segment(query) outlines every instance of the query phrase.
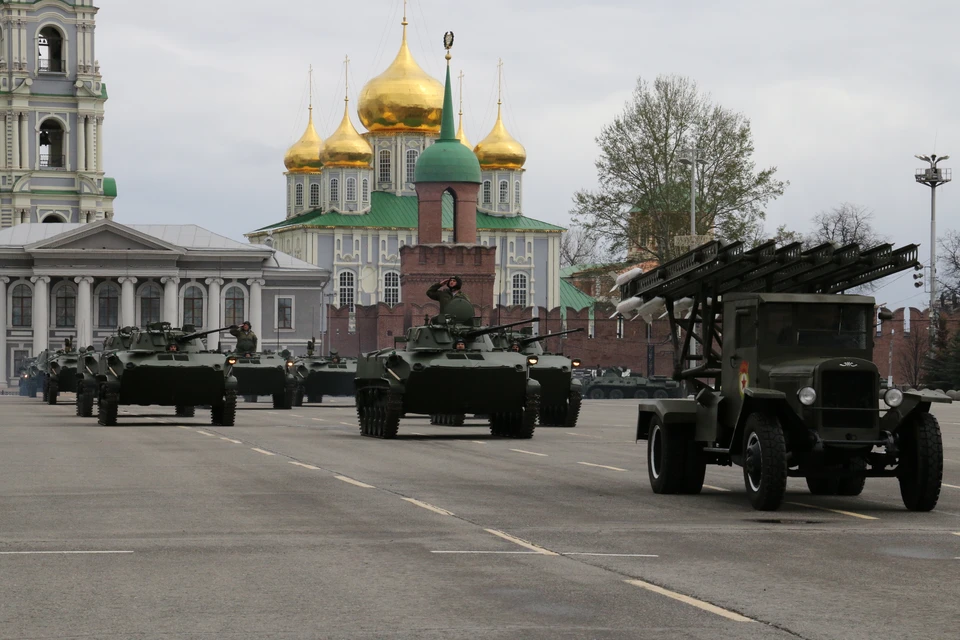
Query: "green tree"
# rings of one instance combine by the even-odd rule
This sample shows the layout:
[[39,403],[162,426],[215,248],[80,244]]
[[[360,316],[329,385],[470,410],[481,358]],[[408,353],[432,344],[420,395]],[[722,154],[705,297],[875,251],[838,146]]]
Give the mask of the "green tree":
[[696,147],[698,154],[696,234],[712,233],[716,238],[749,241],[761,234],[765,205],[783,193],[787,183],[776,179],[776,166],[757,171],[753,158],[754,148],[749,119],[712,102],[710,96],[701,92],[694,81],[678,76],[660,76],[651,84],[640,78],[623,112],[603,128],[596,141],[601,153],[596,161],[599,189],[576,191],[572,213],[574,220],[603,240],[611,250],[631,252],[636,258],[666,260],[675,252],[670,243],[673,236],[690,234],[690,169],[680,163],[684,150]]

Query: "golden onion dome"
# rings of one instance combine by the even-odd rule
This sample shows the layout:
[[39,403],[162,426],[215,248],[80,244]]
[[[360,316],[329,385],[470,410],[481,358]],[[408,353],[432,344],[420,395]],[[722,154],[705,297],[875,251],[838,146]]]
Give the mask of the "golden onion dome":
[[526,153],[524,147],[508,133],[502,120],[501,109],[501,102],[498,100],[498,110],[497,119],[491,132],[474,148],[474,152],[478,159],[482,169],[521,169],[526,161]]
[[320,173],[322,165],[321,157],[323,142],[313,125],[312,106],[309,110],[308,124],[305,131],[299,140],[289,148],[284,157],[284,165],[289,173]]
[[325,167],[355,167],[370,168],[373,155],[373,150],[369,143],[358,133],[349,117],[349,100],[345,98],[345,106],[343,119],[335,132],[329,136],[323,147],[321,159]]
[[441,83],[423,71],[414,59],[407,45],[406,32],[407,22],[404,16],[402,41],[398,54],[387,69],[364,86],[359,96],[358,115],[363,125],[371,132],[438,132],[440,128],[444,89]]

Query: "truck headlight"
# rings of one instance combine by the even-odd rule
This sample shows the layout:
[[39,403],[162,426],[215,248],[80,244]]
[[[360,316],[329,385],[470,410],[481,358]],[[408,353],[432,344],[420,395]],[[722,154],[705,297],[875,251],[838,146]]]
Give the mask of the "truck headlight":
[[806,406],[810,406],[815,403],[817,396],[815,389],[811,387],[804,387],[799,390],[797,394],[800,403]]
[[527,357],[527,361],[529,365],[536,365],[538,362],[538,357],[535,355],[531,355]]
[[889,407],[894,408],[898,407],[902,403],[903,397],[903,393],[899,389],[891,388],[884,394],[883,400]]

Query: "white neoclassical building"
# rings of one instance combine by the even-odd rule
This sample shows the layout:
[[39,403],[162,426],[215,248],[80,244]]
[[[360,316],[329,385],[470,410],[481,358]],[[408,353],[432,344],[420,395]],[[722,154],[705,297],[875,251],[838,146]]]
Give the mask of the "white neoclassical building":
[[[122,326],[143,326],[154,321],[168,321],[177,326],[193,323],[199,330],[252,322],[264,348],[302,352],[311,334],[322,332],[326,308],[322,292],[330,272],[268,247],[237,242],[193,225],[124,225],[105,219],[93,223],[21,224],[0,231],[0,388],[13,378],[21,361],[49,347],[59,348],[69,336],[77,347],[93,345],[99,348],[104,338]],[[233,340],[228,334],[208,336],[207,348],[228,348]]]

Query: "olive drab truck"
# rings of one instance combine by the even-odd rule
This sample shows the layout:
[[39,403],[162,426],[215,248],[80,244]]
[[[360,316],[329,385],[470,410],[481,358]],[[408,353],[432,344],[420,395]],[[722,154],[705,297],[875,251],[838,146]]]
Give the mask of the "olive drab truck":
[[[942,392],[886,390],[881,399],[878,369],[873,360],[873,343],[879,321],[893,318],[889,311],[877,309],[873,297],[843,293],[903,270],[921,269],[915,244],[895,249],[888,243],[862,250],[856,243],[840,247],[828,243],[805,251],[798,242],[779,247],[770,241],[748,251],[741,243],[710,242],[621,284],[620,313],[661,304],[668,313],[674,350],[674,377],[686,384],[690,394],[685,398],[640,401],[636,437],[647,442],[648,477],[655,494],[700,493],[707,464],[742,466],[746,493],[754,509],[775,511],[782,504],[788,477],[804,478],[812,494],[859,496],[867,478],[897,478],[904,506],[913,511],[930,511],[937,505],[941,484],[943,461],[941,433],[930,403],[951,402]],[[687,316],[674,310],[680,306],[693,309]]]

